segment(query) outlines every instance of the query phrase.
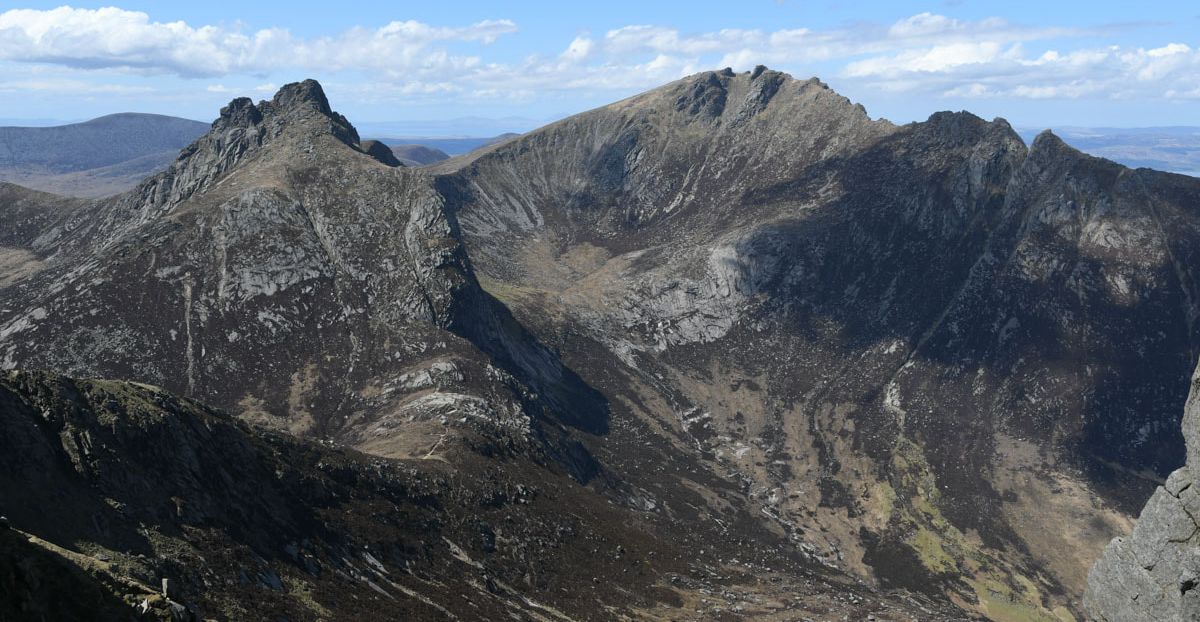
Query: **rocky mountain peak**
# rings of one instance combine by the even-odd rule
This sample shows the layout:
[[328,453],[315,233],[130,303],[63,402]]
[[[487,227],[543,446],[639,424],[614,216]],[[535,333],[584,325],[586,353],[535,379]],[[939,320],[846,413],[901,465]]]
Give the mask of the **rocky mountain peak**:
[[1104,183],[1112,183],[1123,169],[1115,163],[1086,154],[1069,145],[1053,132],[1047,129],[1038,134],[1028,148],[1028,155],[1022,167],[1025,172],[1036,178],[1045,178],[1068,174],[1074,168],[1082,166],[1095,173],[1104,172],[1096,181],[1105,180]]
[[1017,133],[1005,119],[997,118],[990,122],[969,112],[963,111],[941,111],[933,114],[923,124],[914,124],[921,133],[936,137],[945,146],[962,146],[974,144],[982,140],[986,142],[1000,141],[1019,144],[1019,150],[1024,152],[1024,144]]
[[355,128],[344,116],[332,110],[323,89],[317,81],[308,79],[301,82],[289,83],[280,88],[271,100],[254,104],[249,98],[241,97],[233,100],[221,110],[220,116],[213,124],[213,132],[225,131],[234,128],[250,128],[266,125],[270,136],[281,136],[288,128],[298,126],[310,126],[315,133],[327,132],[342,142],[357,149],[360,138]]
[[332,110],[321,86],[313,79],[284,85],[271,100],[257,103],[246,97],[235,98],[223,108],[209,131],[182,150],[176,161],[165,171],[145,181],[125,197],[126,209],[144,213],[142,219],[154,213],[165,212],[198,192],[208,188],[236,167],[263,154],[282,162],[294,161],[298,157],[311,160],[347,147],[365,154],[356,129],[344,116]]
[[[674,110],[698,117],[709,119],[718,124],[723,123],[735,126],[744,124],[751,118],[764,111],[777,95],[783,95],[785,100],[790,100],[805,93],[807,89],[814,87],[833,93],[829,87],[816,78],[801,82],[788,74],[759,65],[751,71],[736,73],[730,68],[714,71],[703,72],[690,76],[665,87],[674,93]],[[829,102],[859,108],[846,99],[839,96]]]
[[1029,147],[1030,160],[1045,167],[1054,166],[1065,166],[1082,158],[1099,161],[1102,159],[1089,156],[1069,145],[1051,130],[1047,129],[1038,134]]
[[272,100],[272,105],[277,108],[282,109],[297,107],[307,107],[329,116],[334,115],[323,89],[317,81],[312,79],[307,79],[302,81],[287,84],[280,88]]
[[218,119],[214,124],[222,124],[227,126],[246,127],[256,125],[262,121],[262,115],[251,99],[246,97],[240,97],[234,99],[226,106],[221,109]]
[[1050,129],[1046,129],[1039,133],[1031,145],[1031,151],[1053,154],[1065,151],[1076,151],[1068,145]]
[[[863,108],[815,80],[797,80],[790,75],[763,67],[753,72],[709,71],[694,74],[634,97],[571,117],[471,158],[454,162],[472,178],[487,178],[473,189],[448,179],[444,184],[469,195],[498,197],[498,204],[477,211],[470,206],[458,214],[460,224],[471,232],[508,232],[520,235],[546,224],[540,207],[559,204],[568,206],[563,235],[593,237],[600,231],[599,241],[632,249],[624,233],[637,230],[654,237],[686,231],[679,219],[700,218],[699,230],[712,230],[712,220],[738,216],[727,208],[746,194],[773,189],[818,162],[844,159],[897,130],[889,121],[871,119]],[[535,180],[578,179],[573,186]],[[500,172],[520,170],[519,180]],[[448,173],[457,169],[447,166],[439,170]]]

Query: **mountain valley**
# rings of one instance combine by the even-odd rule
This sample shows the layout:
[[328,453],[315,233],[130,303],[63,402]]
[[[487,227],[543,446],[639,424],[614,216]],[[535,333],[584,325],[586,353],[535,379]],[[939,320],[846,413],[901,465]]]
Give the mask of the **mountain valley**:
[[[1136,620],[1137,594],[1189,570],[1198,530],[1184,531],[1176,566],[1130,580],[1129,557],[1161,545],[1158,522],[1177,524],[1198,458],[1180,423],[1200,349],[1200,178],[1124,166],[1079,152],[1048,131],[1027,145],[1006,121],[944,111],[906,126],[875,118],[816,79],[802,80],[761,66],[749,72],[711,70],[452,158],[363,139],[312,80],[285,85],[270,101],[235,100],[164,169],[117,196],[69,198],[0,182],[0,512],[10,523],[0,534],[0,619],[69,619],[89,610],[108,619],[811,620]],[[1147,616],[1187,609],[1198,592],[1181,591]],[[57,600],[63,589],[82,595],[74,605]]]

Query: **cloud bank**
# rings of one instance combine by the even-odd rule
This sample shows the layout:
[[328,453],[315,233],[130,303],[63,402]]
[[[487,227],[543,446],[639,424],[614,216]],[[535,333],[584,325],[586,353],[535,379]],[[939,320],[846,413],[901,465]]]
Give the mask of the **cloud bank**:
[[[0,13],[0,64],[55,69],[65,74],[44,83],[65,88],[109,72],[120,76],[163,75],[208,81],[207,91],[218,93],[235,90],[222,85],[235,79],[262,86],[269,76],[302,73],[352,74],[369,82],[371,97],[456,96],[471,98],[532,99],[544,94],[617,92],[642,89],[701,70],[729,66],[741,71],[761,63],[805,76],[815,74],[863,89],[944,98],[1012,98],[1035,99],[1121,98],[1200,99],[1200,50],[1181,42],[1166,41],[1152,48],[1070,46],[1077,41],[1103,39],[1104,31],[1047,27],[1027,27],[998,18],[964,21],[926,12],[888,24],[861,24],[841,29],[726,29],[692,34],[658,25],[629,25],[596,35],[584,34],[562,42],[562,47],[504,63],[496,59],[493,43],[505,37],[520,37],[517,23],[507,20],[487,20],[459,26],[438,26],[415,21],[396,21],[373,28],[360,27],[323,37],[303,38],[279,27],[250,31],[240,27],[154,21],[149,14],[117,8],[85,9],[62,7],[50,10],[13,9]],[[18,80],[4,81],[0,73],[0,90],[15,90]]]

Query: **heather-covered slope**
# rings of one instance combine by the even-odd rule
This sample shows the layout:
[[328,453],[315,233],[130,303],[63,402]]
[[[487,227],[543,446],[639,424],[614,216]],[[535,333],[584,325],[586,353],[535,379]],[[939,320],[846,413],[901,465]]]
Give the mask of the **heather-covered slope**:
[[[844,577],[822,573],[784,556],[744,555],[745,568],[720,557],[714,545],[727,551],[704,525],[682,534],[653,515],[633,513],[582,487],[559,472],[451,446],[437,459],[403,461],[382,459],[251,426],[218,411],[151,386],[108,380],[76,380],[47,373],[4,372],[0,377],[0,508],[12,525],[0,531],[0,610],[5,619],[133,619],[458,620],[741,619],[741,613],[770,620],[799,611],[807,615],[860,618],[885,611],[895,619],[950,619],[913,599],[889,601]],[[768,534],[755,539],[761,545],[779,547]]]

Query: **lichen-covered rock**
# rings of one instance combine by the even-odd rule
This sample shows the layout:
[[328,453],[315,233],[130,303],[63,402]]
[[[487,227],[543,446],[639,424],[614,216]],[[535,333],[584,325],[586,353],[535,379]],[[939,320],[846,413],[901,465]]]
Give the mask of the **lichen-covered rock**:
[[1102,557],[1091,570],[1085,604],[1092,617],[1100,622],[1193,622],[1200,619],[1200,487],[1195,470],[1200,463],[1200,368],[1197,368],[1185,413],[1183,427],[1188,449],[1188,463],[1171,474],[1163,486],[1159,487],[1143,509],[1131,534],[1127,537],[1116,538],[1107,546]]

